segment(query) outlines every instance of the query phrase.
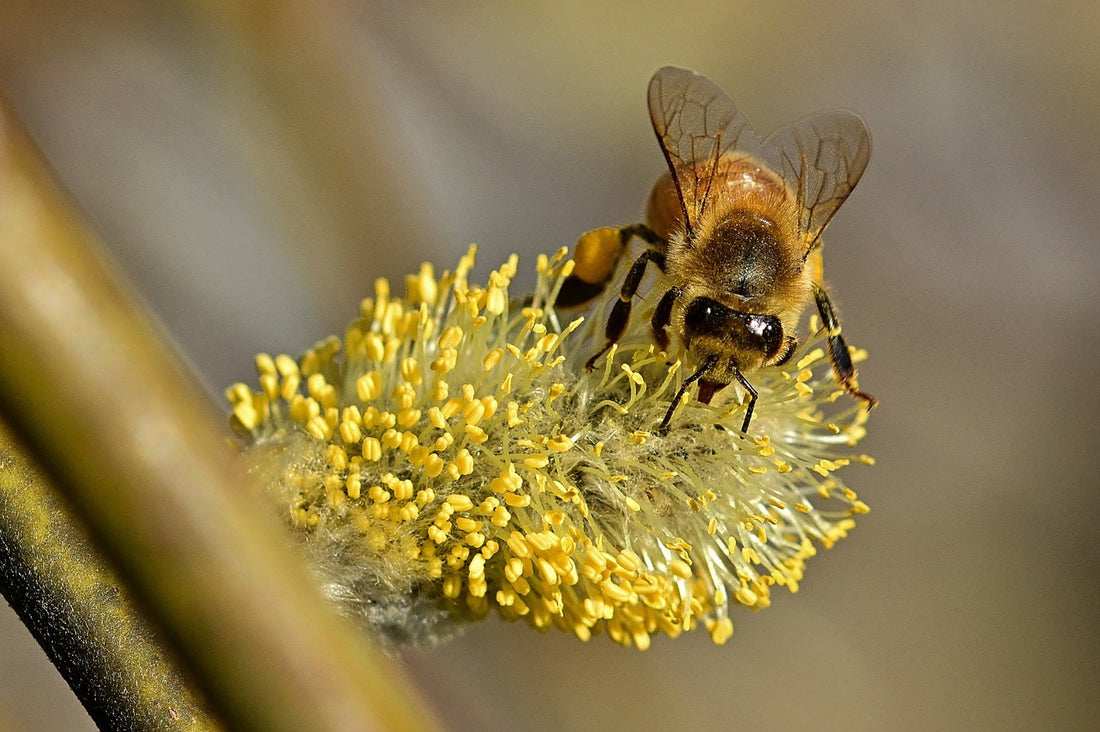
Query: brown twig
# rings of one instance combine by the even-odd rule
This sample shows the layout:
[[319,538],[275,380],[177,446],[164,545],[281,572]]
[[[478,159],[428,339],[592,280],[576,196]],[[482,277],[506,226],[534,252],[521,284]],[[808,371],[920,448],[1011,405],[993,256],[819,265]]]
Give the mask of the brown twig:
[[222,438],[219,417],[99,253],[95,241],[58,190],[36,150],[5,103],[0,106],[0,409],[101,545],[152,619],[161,627],[219,714],[231,727],[257,729],[421,729],[434,726],[406,682],[384,658],[325,605],[307,571],[293,558],[272,518],[257,505]]

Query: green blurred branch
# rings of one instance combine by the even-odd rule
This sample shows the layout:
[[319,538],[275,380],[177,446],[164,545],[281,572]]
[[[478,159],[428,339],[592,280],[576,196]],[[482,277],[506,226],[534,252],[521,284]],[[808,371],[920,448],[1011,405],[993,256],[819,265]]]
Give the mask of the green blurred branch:
[[212,729],[218,727],[173,664],[175,660],[136,611],[125,589],[35,465],[14,441],[8,427],[0,422],[0,589],[76,693],[100,729]]
[[38,154],[4,102],[0,108],[0,411],[57,485],[171,643],[218,713],[232,727],[246,729],[422,729],[433,725],[406,681],[365,639],[333,614],[315,590],[311,577],[290,552],[276,523],[251,491],[225,444],[221,420],[137,306],[118,276],[105,265],[94,240],[59,193]]

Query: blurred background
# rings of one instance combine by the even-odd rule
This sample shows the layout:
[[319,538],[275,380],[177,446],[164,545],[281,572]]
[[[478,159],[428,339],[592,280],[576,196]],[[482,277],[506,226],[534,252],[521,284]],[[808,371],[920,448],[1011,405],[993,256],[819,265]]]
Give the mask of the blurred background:
[[[212,394],[252,374],[257,351],[296,353],[345,326],[377,276],[399,280],[425,259],[449,268],[473,241],[483,274],[515,250],[528,263],[596,226],[634,222],[663,163],[648,122],[643,93],[652,71],[668,63],[694,68],[723,86],[761,133],[814,111],[843,106],[859,111],[872,131],[875,146],[866,176],[827,232],[827,270],[850,342],[870,350],[860,384],[881,399],[862,449],[878,458],[876,468],[850,468],[844,478],[873,509],[848,539],[811,561],[799,595],[776,594],[771,610],[734,615],[736,634],[725,647],[713,647],[705,633],[657,641],[645,653],[489,621],[440,649],[406,653],[405,662],[442,719],[456,729],[804,728],[809,729],[1086,729],[1100,716],[1097,476],[1100,219],[1100,5],[1086,0],[1007,8],[994,2],[668,3],[388,3],[359,1],[181,2],[10,0],[0,4],[0,84],[26,120],[61,178]],[[29,730],[91,729],[91,722],[6,605],[0,612],[0,712]]]

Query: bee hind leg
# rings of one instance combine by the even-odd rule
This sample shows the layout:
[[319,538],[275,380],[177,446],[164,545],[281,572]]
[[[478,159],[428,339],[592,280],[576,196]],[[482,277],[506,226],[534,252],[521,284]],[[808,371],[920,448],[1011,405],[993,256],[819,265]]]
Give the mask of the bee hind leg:
[[847,345],[841,334],[841,326],[824,287],[814,283],[814,293],[816,302],[827,336],[827,347],[830,360],[837,382],[851,395],[866,402],[868,410],[874,407],[878,401],[875,397],[860,390],[856,382],[857,372],[851,360]]
[[660,249],[665,248],[665,242],[644,223],[621,227],[604,227],[586,232],[578,239],[573,252],[573,270],[563,283],[555,300],[555,307],[570,308],[586,304],[601,294],[614,274],[617,264],[626,250],[630,240],[635,236]]
[[[658,434],[663,434],[667,433],[673,414],[682,401],[685,394],[691,386],[702,379],[714,366],[718,361],[718,356],[710,356],[705,360],[698,370],[688,377],[682,382],[665,415],[657,430]],[[713,393],[713,387],[710,392]]]

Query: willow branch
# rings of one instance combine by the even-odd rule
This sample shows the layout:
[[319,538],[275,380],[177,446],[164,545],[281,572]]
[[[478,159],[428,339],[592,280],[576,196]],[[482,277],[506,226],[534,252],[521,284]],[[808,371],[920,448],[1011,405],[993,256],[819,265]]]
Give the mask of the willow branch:
[[134,606],[129,594],[43,475],[13,439],[8,427],[0,422],[0,589],[101,729],[214,729],[219,727],[178,670],[173,657]]
[[188,667],[219,715],[232,727],[267,729],[421,729],[432,725],[408,685],[382,656],[324,605],[307,570],[294,559],[273,519],[257,506],[223,439],[220,419],[98,251],[97,245],[58,190],[33,146],[4,102],[0,111],[0,410],[60,489]]

